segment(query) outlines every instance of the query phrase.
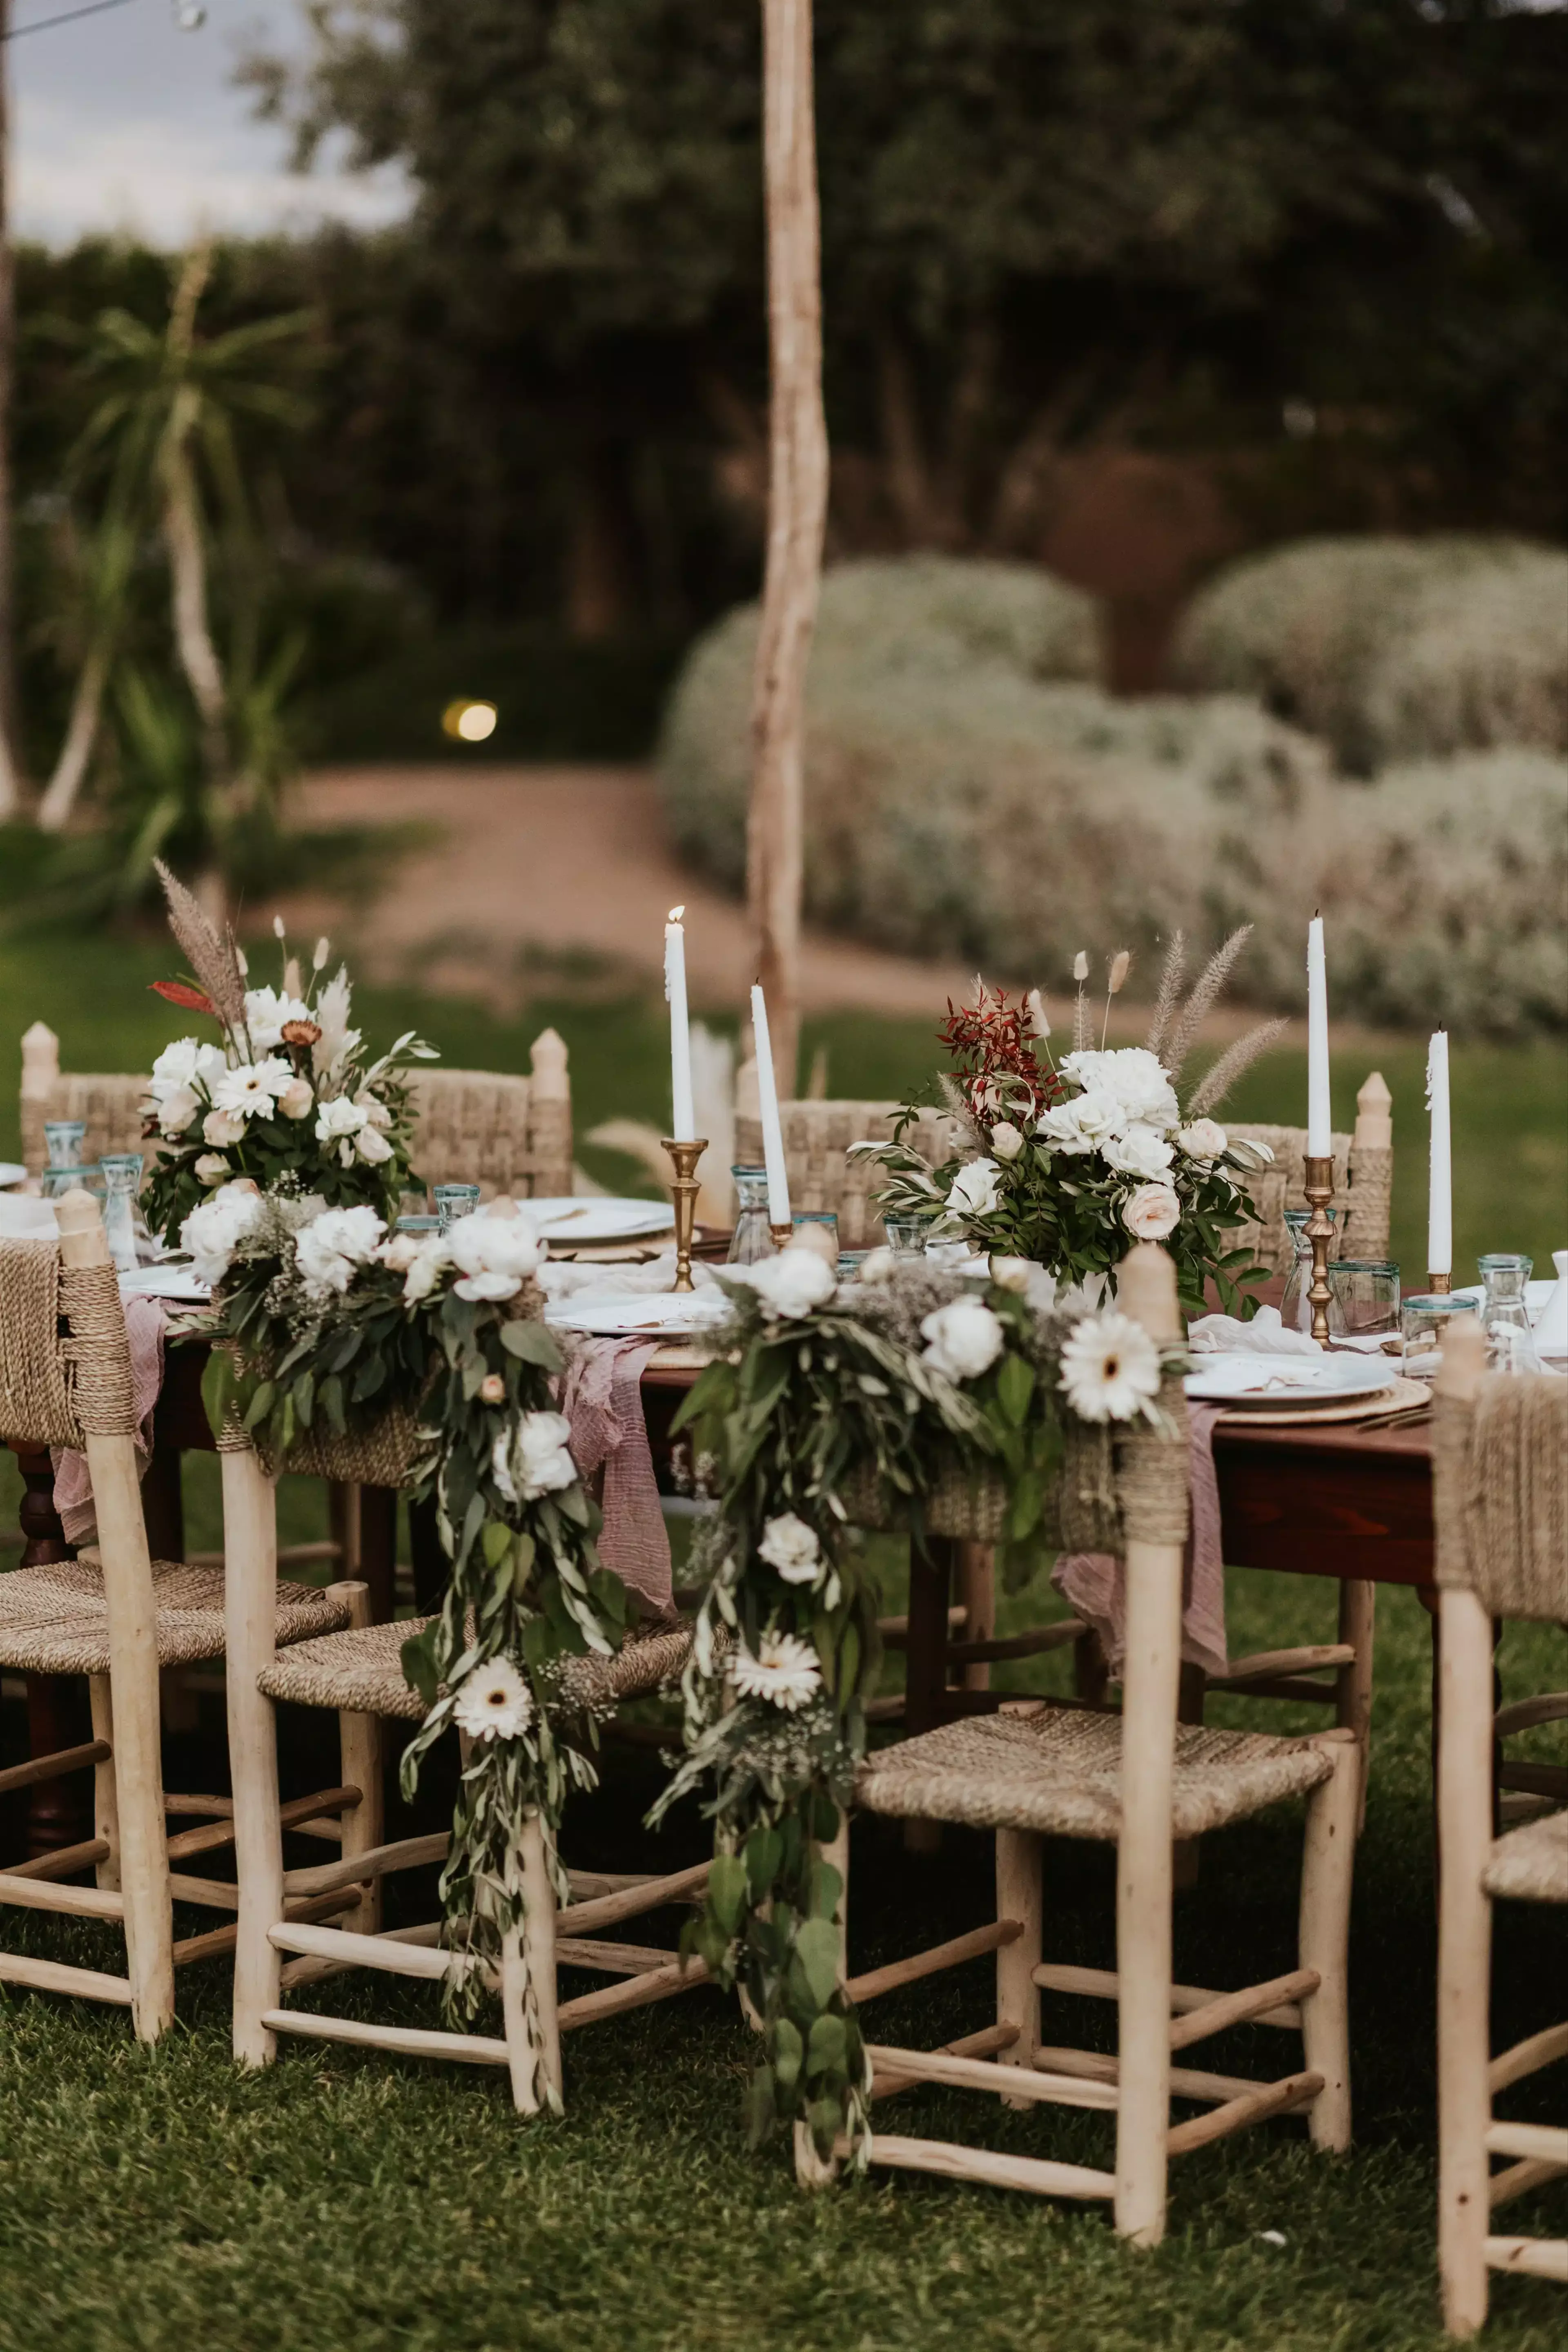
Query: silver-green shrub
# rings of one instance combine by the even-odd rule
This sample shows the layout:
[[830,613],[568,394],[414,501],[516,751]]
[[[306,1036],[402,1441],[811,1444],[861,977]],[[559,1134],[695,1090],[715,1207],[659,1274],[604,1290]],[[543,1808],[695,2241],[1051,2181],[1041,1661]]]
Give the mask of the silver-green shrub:
[[1230,566],[1195,598],[1183,621],[1174,656],[1177,681],[1198,690],[1242,692],[1329,742],[1341,767],[1352,774],[1373,774],[1392,764],[1510,743],[1568,751],[1568,552],[1509,539],[1443,535],[1426,539],[1378,537],[1307,541]]

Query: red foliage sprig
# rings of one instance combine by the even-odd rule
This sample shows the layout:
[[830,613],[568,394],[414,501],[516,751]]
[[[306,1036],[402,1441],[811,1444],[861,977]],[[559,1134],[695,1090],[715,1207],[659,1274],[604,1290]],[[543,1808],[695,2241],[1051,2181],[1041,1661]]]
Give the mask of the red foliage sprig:
[[988,1124],[1004,1117],[1036,1116],[1063,1095],[1054,1069],[1040,1060],[1036,1049],[1037,1034],[1027,1001],[1010,1005],[1004,990],[988,988],[981,982],[976,1005],[957,1008],[948,999],[947,1020],[937,1034],[956,1064],[957,1078],[974,1118]]
[[148,984],[152,991],[171,1003],[183,1009],[215,1017],[216,1010],[210,997],[204,992],[187,983],[172,981],[157,981]]

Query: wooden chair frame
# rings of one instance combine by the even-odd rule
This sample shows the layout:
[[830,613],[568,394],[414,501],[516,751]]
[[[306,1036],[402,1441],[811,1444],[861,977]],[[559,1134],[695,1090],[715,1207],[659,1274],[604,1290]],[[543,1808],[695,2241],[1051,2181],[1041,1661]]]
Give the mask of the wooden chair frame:
[[[1492,2057],[1490,2022],[1492,1901],[1483,1879],[1493,1844],[1492,1801],[1494,1624],[1487,1603],[1477,1591],[1447,1582],[1439,1592],[1438,1819],[1442,1857],[1438,1959],[1439,2253],[1445,2326],[1455,2336],[1473,2334],[1487,2319],[1490,2270],[1521,2273],[1568,2284],[1568,2242],[1496,2232],[1490,2217],[1509,2200],[1568,2172],[1568,2128],[1506,2122],[1493,2114],[1497,2095],[1568,2053],[1568,2022],[1537,2032]],[[1446,1339],[1437,1392],[1452,1408],[1474,1407],[1485,1373],[1485,1335],[1460,1324]],[[1439,1562],[1452,1557],[1439,1519]],[[1563,1606],[1568,1612],[1568,1565],[1564,1564]],[[1493,2155],[1513,2159],[1493,2174]]]
[[[1361,1773],[1361,1749],[1347,1728],[1319,1736],[1333,1769],[1308,1797],[1297,1968],[1270,1980],[1228,1993],[1175,1983],[1172,1960],[1173,1818],[1183,1548],[1129,1539],[1116,1916],[1118,1966],[1113,1973],[1044,1962],[1040,1835],[1009,1828],[996,1832],[997,1918],[970,1935],[848,1982],[858,2003],[994,1948],[998,1964],[996,2023],[934,2053],[868,2044],[875,2099],[923,2081],[990,2092],[1012,2106],[1040,2101],[1113,2111],[1117,2120],[1113,2172],[873,2132],[870,2161],[1044,2194],[1111,2202],[1118,2232],[1140,2245],[1156,2245],[1165,2233],[1168,2159],[1277,2114],[1305,2111],[1313,2145],[1328,2152],[1347,2148],[1352,2132],[1345,1958]],[[1266,2083],[1175,2066],[1175,2055],[1231,2025],[1249,2020],[1301,2034],[1301,2069]],[[1118,2056],[1042,2044],[1040,2017],[1041,1990],[1115,2000],[1120,2021]],[[1124,1263],[1120,1304],[1161,1341],[1179,1331],[1173,1270],[1164,1252],[1145,1244]],[[809,2138],[797,2132],[797,2172],[807,2186],[821,2178]],[[1208,2112],[1176,2126],[1169,2119],[1172,2095],[1201,2103]],[[1047,1701],[1021,1701],[1019,1712],[1043,1715]],[[847,1844],[831,1857],[847,1873]]]

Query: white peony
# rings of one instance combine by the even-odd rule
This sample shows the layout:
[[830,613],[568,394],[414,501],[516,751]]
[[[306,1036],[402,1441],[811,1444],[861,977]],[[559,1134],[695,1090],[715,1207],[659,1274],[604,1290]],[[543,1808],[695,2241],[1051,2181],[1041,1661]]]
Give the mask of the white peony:
[[420,1255],[422,1237],[411,1233],[394,1232],[381,1244],[376,1253],[377,1261],[392,1271],[406,1274]]
[[576,1482],[578,1472],[569,1449],[570,1424],[564,1415],[554,1412],[528,1412],[497,1434],[492,1449],[491,1472],[503,1498],[513,1505],[567,1488]]
[[965,1215],[982,1216],[994,1213],[999,1202],[999,1171],[995,1161],[988,1159],[978,1159],[960,1170],[950,1189],[947,1198],[947,1208]]
[[1181,1128],[1176,1139],[1181,1151],[1192,1160],[1208,1164],[1218,1160],[1228,1149],[1228,1137],[1225,1129],[1214,1119],[1200,1118]]
[[203,1137],[207,1143],[219,1150],[238,1144],[245,1137],[246,1122],[243,1115],[222,1109],[214,1109],[208,1112],[203,1121]]
[[226,1275],[238,1244],[255,1226],[262,1210],[262,1195],[249,1178],[227,1183],[188,1213],[181,1227],[181,1245],[191,1255],[193,1274],[199,1281],[216,1286]]
[[510,1661],[499,1656],[472,1669],[460,1685],[453,1705],[453,1717],[460,1731],[474,1739],[519,1738],[533,1717],[533,1700],[527,1683]]
[[769,1564],[787,1583],[812,1586],[821,1580],[826,1568],[816,1531],[792,1512],[768,1518],[757,1549],[759,1557]]
[[1172,1145],[1154,1128],[1139,1121],[1129,1126],[1124,1136],[1109,1138],[1102,1147],[1102,1155],[1107,1165],[1120,1172],[1152,1181],[1162,1177],[1170,1167],[1174,1157]]
[[1015,1160],[1022,1150],[1025,1139],[1020,1130],[1009,1121],[1001,1121],[992,1128],[989,1138],[992,1154],[998,1160],[1006,1163]]
[[294,1082],[294,1072],[286,1058],[274,1055],[251,1065],[242,1065],[225,1071],[211,1089],[214,1108],[244,1119],[271,1116],[282,1093]]
[[1118,1312],[1085,1318],[1075,1326],[1062,1348],[1061,1386],[1074,1412],[1082,1419],[1099,1423],[1131,1420],[1137,1414],[1149,1412],[1160,1386],[1160,1362],[1154,1341],[1139,1324]]
[[793,1318],[803,1317],[832,1297],[836,1287],[836,1274],[814,1250],[791,1245],[772,1258],[762,1260],[747,1269],[740,1278],[747,1279],[774,1315]]
[[298,1119],[307,1117],[315,1103],[314,1090],[308,1080],[297,1075],[277,1097],[277,1107],[280,1113],[288,1118]]
[[1060,1066],[1061,1073],[1085,1091],[1109,1095],[1122,1108],[1124,1123],[1142,1121],[1166,1131],[1180,1124],[1179,1108],[1170,1077],[1156,1055],[1144,1047],[1104,1050],[1082,1049],[1064,1056]]
[[734,1655],[730,1670],[734,1687],[742,1696],[762,1698],[788,1712],[795,1712],[813,1697],[821,1685],[821,1664],[813,1646],[795,1635],[769,1631],[762,1635],[755,1656],[742,1645]]
[[[445,1234],[429,1234],[416,1241],[412,1256],[407,1261],[402,1297],[405,1304],[413,1304],[429,1296],[451,1264]],[[402,1236],[404,1241],[415,1240],[413,1236]]]
[[346,1292],[358,1267],[374,1261],[386,1230],[384,1222],[370,1206],[361,1206],[327,1211],[299,1231],[295,1243],[296,1262],[308,1292],[319,1297]]
[[977,1299],[960,1298],[925,1316],[920,1328],[927,1343],[922,1358],[934,1370],[954,1382],[976,1378],[987,1370],[1004,1349],[1004,1332],[998,1318]]
[[1150,1182],[1140,1185],[1123,1204],[1122,1220],[1127,1230],[1138,1240],[1160,1241],[1174,1231],[1180,1219],[1180,1203],[1175,1192],[1168,1185]]
[[260,1055],[271,1054],[281,1043],[284,1024],[294,1022],[310,1022],[313,1018],[309,1009],[301,1000],[268,987],[247,991],[245,997],[246,1024],[253,1051]]
[[1126,1121],[1119,1101],[1103,1089],[1092,1089],[1043,1112],[1035,1133],[1055,1150],[1070,1154],[1084,1154],[1099,1150],[1105,1139],[1120,1132]]
[[516,1202],[497,1201],[454,1223],[445,1237],[449,1261],[458,1268],[462,1277],[455,1286],[458,1296],[469,1300],[505,1301],[516,1297],[527,1277],[537,1272],[544,1254],[532,1219],[517,1212]]

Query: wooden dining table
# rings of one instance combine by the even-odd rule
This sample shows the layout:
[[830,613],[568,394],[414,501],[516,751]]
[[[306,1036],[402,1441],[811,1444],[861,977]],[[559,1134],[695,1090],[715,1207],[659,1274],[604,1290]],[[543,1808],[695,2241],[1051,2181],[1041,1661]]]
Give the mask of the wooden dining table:
[[[1429,1419],[1368,1429],[1343,1423],[1320,1428],[1221,1421],[1213,1436],[1226,1563],[1354,1583],[1404,1585],[1430,1601],[1434,1551]],[[959,1687],[947,1666],[950,1597],[960,1565],[959,1546],[933,1539],[912,1549],[907,1636],[905,1726],[912,1732],[999,1703],[991,1693]],[[200,1393],[206,1342],[175,1338],[169,1346],[142,1496],[153,1556],[178,1559],[185,1555],[180,1464],[184,1453],[214,1447]],[[396,1493],[391,1489],[361,1489],[358,1571],[370,1585],[372,1616],[382,1622],[395,1614]],[[53,1472],[47,1451],[14,1444],[25,1485],[20,1511],[24,1566],[73,1556],[53,1504]],[[697,1375],[690,1355],[673,1349],[653,1359],[642,1378],[643,1406],[655,1460],[668,1460],[673,1419]],[[69,1745],[87,1702],[69,1677],[27,1677],[30,1753],[47,1754]],[[80,1841],[85,1791],[63,1781],[37,1784],[29,1815],[28,1849],[41,1854]],[[420,1514],[413,1526],[415,1603],[433,1607],[444,1569],[431,1518]]]

